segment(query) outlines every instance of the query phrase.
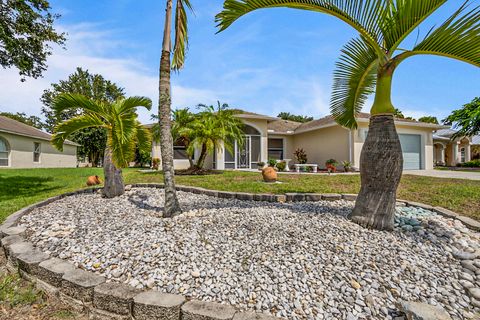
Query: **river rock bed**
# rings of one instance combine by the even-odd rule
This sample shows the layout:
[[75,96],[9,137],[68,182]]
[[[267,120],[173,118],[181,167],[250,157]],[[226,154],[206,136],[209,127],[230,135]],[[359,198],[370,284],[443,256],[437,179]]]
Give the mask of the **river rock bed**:
[[196,299],[229,303],[241,309],[262,312],[290,319],[397,319],[399,314],[395,303],[401,299],[422,302],[443,307],[454,319],[476,318],[480,306],[478,293],[480,285],[479,235],[469,230],[458,221],[447,219],[425,209],[398,206],[394,232],[382,232],[365,229],[345,219],[354,206],[352,201],[284,203],[270,203],[222,199],[191,193],[177,192],[185,213],[172,219],[162,219],[163,189],[133,188],[117,199],[103,199],[100,194],[83,194],[65,198],[33,211],[22,218],[21,225],[27,227],[27,238],[39,249],[51,255],[70,261],[78,267],[104,276],[110,281],[126,283],[138,288],[149,288],[165,292],[181,294]]

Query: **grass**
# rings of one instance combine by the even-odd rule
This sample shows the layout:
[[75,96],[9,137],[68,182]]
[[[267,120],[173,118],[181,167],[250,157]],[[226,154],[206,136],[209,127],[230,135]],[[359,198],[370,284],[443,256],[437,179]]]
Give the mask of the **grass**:
[[[360,177],[356,175],[341,175],[329,176],[325,174],[313,175],[280,175],[281,184],[266,184],[262,182],[260,174],[252,172],[226,171],[218,175],[198,176],[176,176],[177,184],[188,185],[211,189],[229,191],[281,194],[291,192],[322,193],[358,193],[360,186]],[[92,168],[75,169],[22,169],[0,170],[0,222],[4,220],[7,216],[23,207],[55,195],[79,189],[85,187],[86,178],[90,175],[97,175],[102,176],[102,169]],[[457,212],[480,220],[480,181],[413,176],[406,175],[402,179],[398,194],[398,198],[444,207]],[[134,169],[125,169],[124,174],[126,183],[163,183],[162,173],[141,173]]]
[[18,274],[11,274],[0,278],[0,300],[3,304],[7,305],[12,308],[21,305],[32,305],[36,303],[43,303],[43,294],[36,290],[32,284],[25,284],[19,276]]

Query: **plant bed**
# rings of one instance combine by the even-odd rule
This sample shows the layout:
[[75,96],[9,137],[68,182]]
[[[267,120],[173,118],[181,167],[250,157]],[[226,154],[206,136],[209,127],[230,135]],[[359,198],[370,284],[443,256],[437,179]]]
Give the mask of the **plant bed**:
[[325,318],[345,318],[350,315],[381,319],[397,314],[396,303],[399,299],[429,302],[444,307],[453,318],[464,318],[478,311],[464,290],[465,278],[474,278],[469,283],[475,285],[475,276],[465,272],[456,257],[463,253],[473,257],[478,247],[478,234],[468,230],[460,222],[445,218],[425,209],[399,206],[397,210],[396,231],[391,233],[366,230],[345,219],[354,204],[345,200],[290,203],[273,203],[220,199],[199,194],[179,192],[179,198],[185,213],[171,220],[162,219],[163,193],[160,189],[134,188],[117,199],[103,199],[100,194],[84,194],[68,197],[34,210],[22,218],[21,225],[25,226],[28,240],[43,252],[66,260],[83,269],[103,275],[110,281],[125,283],[137,288],[150,288],[164,292],[184,295],[195,300],[216,301],[243,309],[270,313],[290,319],[306,319],[321,314]]

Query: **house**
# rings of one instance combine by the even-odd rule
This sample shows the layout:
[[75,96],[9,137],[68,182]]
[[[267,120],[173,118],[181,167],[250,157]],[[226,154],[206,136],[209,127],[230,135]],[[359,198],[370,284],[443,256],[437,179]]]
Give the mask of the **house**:
[[472,137],[471,146],[471,159],[473,160],[480,159],[480,135],[478,135]]
[[40,130],[4,116],[0,116],[0,168],[40,168],[77,167],[77,144],[70,141],[66,141],[64,147],[64,151],[60,152],[50,144],[51,135]]
[[441,166],[455,166],[458,164],[467,162],[472,159],[471,153],[473,141],[472,137],[463,137],[452,139],[452,137],[457,131],[450,129],[437,130],[433,137],[434,143],[434,164]]
[[[365,113],[360,113],[357,118],[358,128],[354,130],[347,129],[337,124],[331,116],[326,117],[305,123],[300,123],[254,113],[242,111],[237,116],[245,125],[245,142],[242,146],[235,144],[234,152],[230,153],[223,147],[223,143],[219,143],[214,154],[210,156],[206,163],[207,167],[221,170],[228,169],[256,169],[259,161],[265,162],[269,159],[290,160],[290,165],[295,163],[293,152],[298,148],[304,149],[308,158],[308,163],[317,164],[323,169],[327,160],[333,158],[340,162],[346,160],[351,162],[353,167],[359,168],[361,151],[367,135],[370,115]],[[405,119],[397,119],[396,124],[403,150],[405,170],[433,169],[434,163],[434,148],[433,135],[435,131],[447,128],[444,126]],[[175,144],[174,149],[175,169],[186,169],[189,164],[184,146]],[[160,146],[155,142],[152,151],[152,157],[160,159]]]

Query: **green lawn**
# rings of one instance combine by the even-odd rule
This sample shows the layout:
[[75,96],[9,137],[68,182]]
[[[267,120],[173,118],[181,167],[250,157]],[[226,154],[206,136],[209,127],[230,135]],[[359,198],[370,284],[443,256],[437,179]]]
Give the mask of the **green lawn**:
[[[264,184],[259,173],[227,171],[221,174],[206,176],[177,176],[177,184],[196,186],[216,190],[280,194],[290,192],[329,193],[358,193],[360,186],[360,177],[356,175],[334,176],[322,175],[280,175],[281,184]],[[102,169],[84,168],[80,169],[8,169],[0,170],[0,222],[9,215],[23,207],[49,197],[85,187],[86,176],[95,175],[102,176]],[[465,215],[480,219],[480,181],[460,180],[413,176],[404,176],[402,180],[398,194],[398,198],[444,207]],[[126,169],[124,172],[126,183],[162,183],[162,177],[161,173],[141,173],[134,169]]]

